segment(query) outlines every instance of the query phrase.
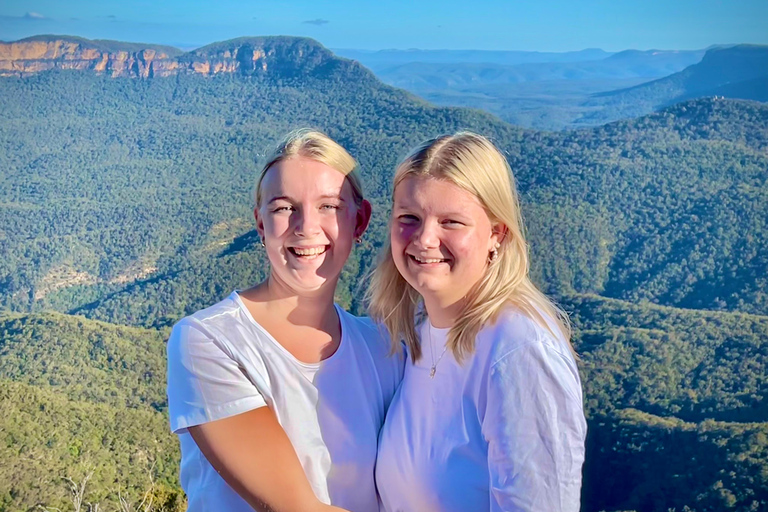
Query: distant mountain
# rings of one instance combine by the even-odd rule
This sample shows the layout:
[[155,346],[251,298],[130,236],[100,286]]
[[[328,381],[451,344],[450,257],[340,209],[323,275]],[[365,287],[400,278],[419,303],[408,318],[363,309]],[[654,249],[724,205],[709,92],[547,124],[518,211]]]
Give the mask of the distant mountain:
[[[616,54],[602,54],[587,60],[547,59],[543,57],[513,65],[491,62],[460,61],[461,55],[446,54],[446,59],[452,55],[455,60],[446,62],[386,61],[366,60],[364,55],[359,59],[374,70],[379,78],[388,84],[404,88],[436,104],[478,108],[488,111],[513,124],[540,129],[561,129],[574,126],[579,119],[582,126],[589,124],[586,117],[603,107],[586,105],[591,95],[630,87],[677,72],[692,64],[699,62],[706,51],[627,50]],[[414,51],[414,60],[422,53]],[[583,57],[593,57],[587,53]]]
[[599,49],[589,49],[567,52],[506,51],[462,50],[385,50],[371,51],[351,49],[332,49],[336,55],[358,61],[375,72],[394,66],[411,63],[451,64],[466,63],[476,63],[506,65],[506,66],[527,63],[575,62],[603,59],[613,54]]
[[679,52],[667,51],[637,51],[631,50],[609,56],[600,60],[526,63],[515,65],[458,62],[438,63],[413,62],[377,70],[377,76],[386,83],[418,93],[451,90],[466,93],[489,90],[485,87],[492,84],[513,84],[527,82],[597,80],[612,80],[634,78],[658,78],[679,71],[692,64],[699,62],[704,54],[704,50]]
[[717,96],[764,101],[768,95],[766,84],[768,80],[768,46],[752,45],[738,45],[733,47],[709,49],[700,62],[679,72],[658,80],[624,90],[614,91],[596,95],[588,104],[604,107],[584,119],[590,122],[612,120],[621,117],[634,117],[687,99],[708,96]]
[[243,75],[270,72],[273,76],[278,75],[289,77],[297,73],[316,73],[327,74],[333,71],[325,65],[340,66],[357,65],[334,57],[328,50],[308,39],[271,37],[248,37],[212,44],[187,53],[172,47],[112,41],[89,40],[77,37],[45,35],[33,37],[10,43],[0,43],[0,76],[22,76],[54,69],[65,70],[69,69],[88,70],[113,77],[138,77],[145,78],[192,74],[210,75],[235,73]]

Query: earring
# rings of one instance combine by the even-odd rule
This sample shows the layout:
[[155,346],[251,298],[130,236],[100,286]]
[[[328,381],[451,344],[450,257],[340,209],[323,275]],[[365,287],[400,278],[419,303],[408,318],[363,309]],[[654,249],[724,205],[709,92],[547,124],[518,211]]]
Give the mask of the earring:
[[355,241],[357,244],[361,244],[362,243],[362,239],[361,237],[357,237],[356,236]]
[[496,242],[494,245],[494,248],[490,251],[489,258],[489,262],[493,262],[497,260],[498,256],[498,250],[500,247],[500,243]]
[[261,247],[266,247],[265,244],[263,240],[260,240],[260,243]]

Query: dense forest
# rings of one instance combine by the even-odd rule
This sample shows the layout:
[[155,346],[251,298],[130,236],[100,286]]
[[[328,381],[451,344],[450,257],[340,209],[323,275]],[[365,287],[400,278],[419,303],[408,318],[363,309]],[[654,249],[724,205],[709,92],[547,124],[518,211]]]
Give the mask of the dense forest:
[[[185,75],[148,79],[110,78],[86,71],[57,71],[0,79],[0,303],[0,379],[3,476],[0,480],[0,512],[45,507],[68,508],[72,483],[87,480],[87,500],[115,508],[123,495],[137,501],[148,489],[158,510],[184,507],[177,475],[178,449],[165,419],[164,340],[176,320],[264,277],[266,260],[253,231],[251,195],[254,177],[270,145],[292,127],[313,126],[325,130],[357,156],[375,213],[372,225],[346,266],[336,299],[344,306],[363,314],[362,287],[383,240],[393,166],[415,143],[434,135],[468,129],[490,136],[507,154],[521,193],[531,247],[534,279],[571,314],[581,363],[590,429],[584,491],[584,511],[761,510],[768,508],[768,250],[768,106],[755,102],[706,98],[689,100],[644,117],[577,131],[554,133],[519,129],[478,110],[436,107],[382,83],[359,64],[337,58],[318,44],[306,73],[284,49],[287,69],[211,76]],[[242,38],[206,49],[210,51],[250,43]]]

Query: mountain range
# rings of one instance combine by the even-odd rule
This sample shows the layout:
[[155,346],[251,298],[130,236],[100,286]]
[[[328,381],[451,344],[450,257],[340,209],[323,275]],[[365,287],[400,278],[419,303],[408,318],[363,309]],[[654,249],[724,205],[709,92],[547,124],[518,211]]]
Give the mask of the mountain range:
[[[371,227],[344,270],[337,297],[339,304],[363,314],[360,287],[384,239],[393,166],[414,144],[434,135],[468,129],[490,136],[507,155],[520,189],[530,242],[533,278],[571,314],[581,367],[590,432],[583,497],[584,511],[759,510],[768,506],[768,386],[764,378],[768,361],[768,229],[768,105],[753,101],[709,98],[688,99],[639,118],[574,131],[546,132],[515,127],[479,110],[439,107],[383,83],[360,64],[340,58],[311,39],[244,38],[218,43],[186,54],[131,44],[45,36],[0,47],[0,59],[25,70],[0,77],[0,306],[0,392],[3,396],[2,430],[7,440],[1,453],[0,510],[25,510],[39,506],[66,508],[69,494],[61,478],[81,482],[90,472],[89,499],[110,507],[149,488],[166,510],[184,510],[176,469],[178,450],[165,422],[163,343],[170,325],[181,317],[265,276],[265,258],[252,229],[250,191],[267,148],[292,127],[314,126],[326,131],[357,156],[375,213]],[[125,54],[136,62],[148,49],[166,55],[177,71],[162,77],[152,63],[100,68],[94,64]],[[8,59],[10,45],[70,49],[53,57]],[[184,63],[208,63],[206,73]],[[86,51],[103,52],[90,60]]]
[[444,52],[443,58],[435,61],[423,59],[421,52],[414,52],[412,60],[405,60],[406,53],[397,61],[382,64],[383,55],[350,52],[346,54],[367,65],[386,83],[406,89],[437,104],[471,107],[486,110],[513,124],[541,129],[559,129],[599,125],[620,119],[636,117],[683,100],[705,96],[717,96],[764,101],[768,98],[767,46],[754,45],[732,45],[693,51],[628,50],[612,54],[596,55],[591,52],[576,52],[565,54],[562,60],[548,60],[546,55],[526,54],[527,60],[511,64],[494,61],[471,60],[458,52]]

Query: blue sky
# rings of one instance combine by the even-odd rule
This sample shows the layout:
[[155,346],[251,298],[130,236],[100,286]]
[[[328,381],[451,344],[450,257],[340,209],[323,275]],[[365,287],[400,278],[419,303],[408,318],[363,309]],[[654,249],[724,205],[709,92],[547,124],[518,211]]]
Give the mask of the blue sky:
[[212,42],[247,35],[292,35],[313,37],[329,48],[379,49],[396,48],[566,51],[593,48],[615,51],[626,49],[699,49],[715,44],[745,43],[768,44],[768,0],[525,0],[515,1],[487,0],[397,0],[373,2],[342,0],[221,0],[213,1],[191,0],[1,0],[0,5],[0,40],[10,41],[37,34],[66,34],[90,38],[168,44],[189,49]]

